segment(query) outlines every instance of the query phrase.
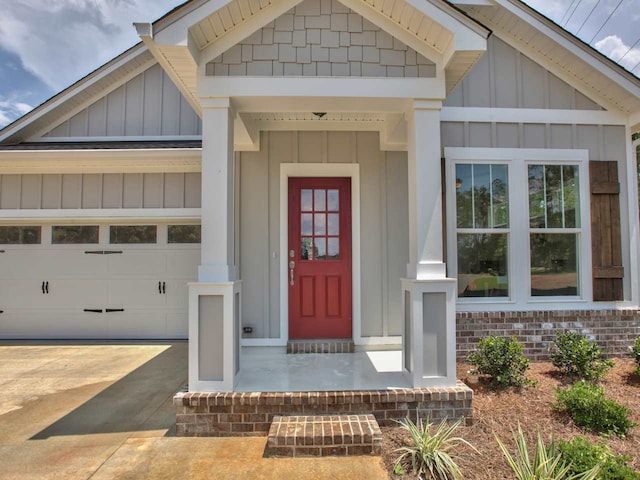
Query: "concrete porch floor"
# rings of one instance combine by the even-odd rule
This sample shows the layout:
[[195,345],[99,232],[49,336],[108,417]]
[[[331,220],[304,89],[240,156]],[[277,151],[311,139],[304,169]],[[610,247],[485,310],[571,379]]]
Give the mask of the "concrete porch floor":
[[285,347],[242,347],[240,369],[237,380],[236,391],[243,392],[286,392],[309,391],[385,390],[395,388],[411,388],[411,384],[402,371],[402,350],[392,350],[362,351],[344,354],[286,354]]
[[187,342],[84,343],[80,342],[1,342],[0,350],[0,479],[98,479],[253,478],[260,479],[283,478],[387,479],[387,474],[379,458],[364,457],[309,459],[270,459],[262,457],[267,438],[174,438],[175,413],[171,397],[187,382]]

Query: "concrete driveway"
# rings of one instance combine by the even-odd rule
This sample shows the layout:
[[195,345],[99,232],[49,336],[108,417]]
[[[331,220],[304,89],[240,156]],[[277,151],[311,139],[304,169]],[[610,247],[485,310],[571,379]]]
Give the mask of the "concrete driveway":
[[45,344],[5,342],[0,345],[0,479],[119,479],[278,478],[387,479],[380,458],[363,457],[316,459],[262,459],[266,438],[175,438],[172,396],[187,382],[187,342],[161,342],[128,344],[90,343],[65,343]]

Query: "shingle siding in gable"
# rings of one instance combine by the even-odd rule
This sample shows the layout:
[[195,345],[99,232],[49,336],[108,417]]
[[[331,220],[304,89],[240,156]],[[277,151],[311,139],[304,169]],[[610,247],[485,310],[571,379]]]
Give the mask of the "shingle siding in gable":
[[207,65],[207,75],[214,76],[345,76],[368,77],[434,77],[435,65],[412,49],[336,1],[306,0],[304,2],[236,45]]

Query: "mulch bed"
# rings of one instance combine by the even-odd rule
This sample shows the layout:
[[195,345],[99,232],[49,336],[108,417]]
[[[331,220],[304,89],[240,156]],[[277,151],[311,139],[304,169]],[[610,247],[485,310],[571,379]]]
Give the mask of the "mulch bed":
[[[640,472],[640,426],[634,427],[626,438],[610,437],[600,437],[576,427],[568,416],[553,411],[551,405],[556,402],[555,388],[568,385],[566,380],[559,376],[556,369],[548,362],[531,363],[528,377],[537,382],[537,386],[527,387],[519,390],[493,391],[483,380],[478,384],[470,386],[474,389],[473,412],[473,425],[458,428],[456,434],[469,442],[478,450],[479,454],[462,445],[456,460],[465,478],[477,480],[515,479],[493,436],[497,434],[513,453],[514,447],[511,430],[516,429],[519,421],[527,438],[529,446],[533,446],[539,430],[546,441],[554,436],[556,440],[569,440],[581,435],[593,442],[601,441],[609,445],[614,453],[629,456],[631,466]],[[599,384],[605,388],[605,396],[629,407],[633,411],[632,420],[640,425],[640,377],[634,373],[636,365],[630,358],[617,358],[615,366]],[[406,438],[404,431],[396,427],[383,428],[383,459],[392,479],[402,480],[415,478],[411,475],[397,476],[393,474],[393,464],[398,455],[395,451]],[[469,365],[458,364],[458,377],[464,381]]]

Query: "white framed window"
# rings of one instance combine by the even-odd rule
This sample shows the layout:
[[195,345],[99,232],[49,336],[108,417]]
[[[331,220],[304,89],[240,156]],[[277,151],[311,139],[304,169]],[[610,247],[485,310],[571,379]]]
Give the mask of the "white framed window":
[[583,303],[591,300],[591,257],[589,221],[588,150],[480,148],[446,148],[447,204],[447,251],[448,275],[458,279],[458,305],[482,305],[484,309],[495,303],[499,309],[510,303],[516,308],[526,308],[538,303]]

